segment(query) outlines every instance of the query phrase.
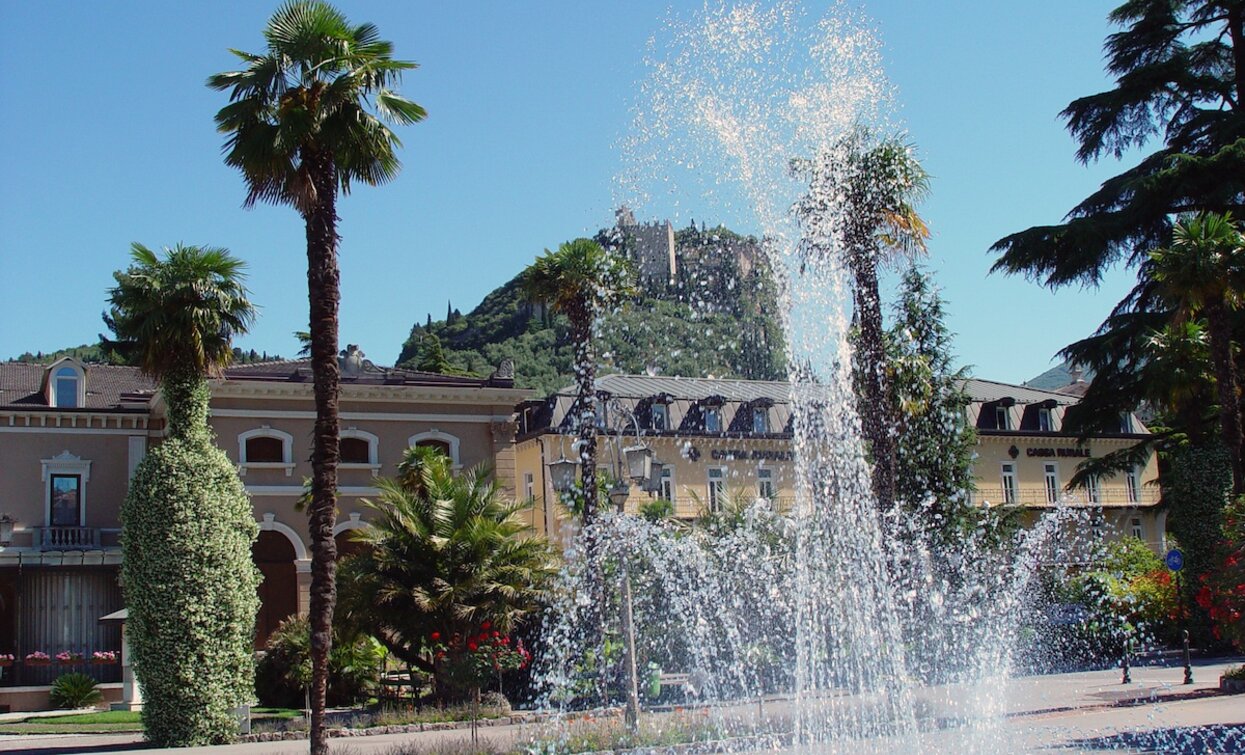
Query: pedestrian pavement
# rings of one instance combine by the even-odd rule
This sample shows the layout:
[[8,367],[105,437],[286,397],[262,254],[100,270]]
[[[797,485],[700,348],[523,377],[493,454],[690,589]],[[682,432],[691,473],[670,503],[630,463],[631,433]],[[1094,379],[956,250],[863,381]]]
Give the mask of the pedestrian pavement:
[[[1000,679],[978,684],[942,685],[919,690],[914,696],[925,732],[901,741],[883,737],[851,743],[850,752],[1040,752],[1055,753],[1098,752],[1108,749],[1142,753],[1195,752],[1245,752],[1245,695],[1226,696],[1215,693],[1221,671],[1245,658],[1198,661],[1194,666],[1194,685],[1184,685],[1181,665],[1134,666],[1130,684],[1123,684],[1118,669]],[[290,755],[307,752],[307,741],[262,742],[171,750],[145,748],[137,734],[109,735],[25,735],[0,737],[0,752],[25,752],[40,755],[80,755],[128,752],[222,755]],[[399,746],[430,750],[462,750],[470,731],[460,729],[333,739],[332,752],[353,755],[391,752]],[[517,746],[539,733],[538,724],[513,724],[479,728],[480,743],[500,750]],[[708,715],[744,717],[764,715],[775,719],[790,718],[791,700],[770,699],[717,708]]]

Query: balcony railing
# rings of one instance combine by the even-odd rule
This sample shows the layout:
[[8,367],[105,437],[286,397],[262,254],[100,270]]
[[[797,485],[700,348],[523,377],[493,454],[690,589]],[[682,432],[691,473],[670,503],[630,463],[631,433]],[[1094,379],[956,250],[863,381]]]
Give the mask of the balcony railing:
[[39,547],[44,551],[65,550],[89,550],[101,548],[99,528],[75,527],[64,527],[58,526],[41,528]]
[[[1084,489],[1079,489],[1072,491],[1060,491],[1060,500],[1072,506],[1100,506],[1116,508],[1120,507],[1153,505],[1158,502],[1160,492],[1152,487],[1143,486],[1134,492],[1122,487],[1100,487],[1094,496]],[[1042,507],[1056,505],[1050,501],[1047,490],[1030,488],[1013,491],[1009,498],[1001,487],[990,488],[984,487],[972,493],[972,502],[977,505],[988,503],[992,505],[1006,504]]]

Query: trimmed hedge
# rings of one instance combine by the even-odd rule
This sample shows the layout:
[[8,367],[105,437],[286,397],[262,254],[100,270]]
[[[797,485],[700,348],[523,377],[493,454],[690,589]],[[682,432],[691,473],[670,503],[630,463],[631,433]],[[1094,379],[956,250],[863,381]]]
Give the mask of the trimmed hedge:
[[143,722],[148,740],[162,746],[191,746],[226,742],[238,733],[234,708],[254,700],[253,643],[259,574],[251,559],[251,547],[258,534],[249,497],[228,457],[214,445],[206,423],[208,390],[205,380],[194,377],[165,379],[162,388],[170,408],[170,437],[151,450],[137,468],[122,509],[123,585],[128,612],[127,630],[135,671],[144,693]]

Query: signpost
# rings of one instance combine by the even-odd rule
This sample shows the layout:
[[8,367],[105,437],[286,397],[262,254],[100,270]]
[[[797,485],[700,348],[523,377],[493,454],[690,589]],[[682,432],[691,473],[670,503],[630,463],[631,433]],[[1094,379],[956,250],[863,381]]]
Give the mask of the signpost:
[[[1184,566],[1184,557],[1181,550],[1173,548],[1166,553],[1165,562],[1168,568],[1175,573],[1179,611],[1180,615],[1184,618],[1183,595],[1183,587],[1180,574]],[[1187,629],[1182,632],[1184,672],[1184,684],[1194,684],[1191,664],[1189,641],[1189,633]]]

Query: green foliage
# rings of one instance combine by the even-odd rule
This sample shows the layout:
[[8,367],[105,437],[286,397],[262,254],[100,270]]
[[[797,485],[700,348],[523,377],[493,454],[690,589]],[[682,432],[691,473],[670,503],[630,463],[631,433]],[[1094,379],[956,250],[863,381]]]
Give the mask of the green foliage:
[[84,344],[79,346],[60,349],[49,353],[39,352],[25,352],[8,361],[15,362],[49,364],[64,356],[73,357],[87,364],[106,364],[117,363],[117,360],[111,358],[109,354],[105,353],[101,344]]
[[1138,538],[1126,536],[1107,544],[1101,556],[1090,570],[1073,579],[1069,587],[1069,597],[1091,609],[1091,620],[1110,634],[1118,634],[1126,631],[1136,636],[1165,641],[1175,640],[1179,601],[1174,580],[1160,557]]
[[942,541],[953,541],[978,524],[978,517],[971,512],[969,495],[974,486],[975,431],[967,422],[965,410],[971,399],[962,388],[967,370],[953,367],[952,335],[946,326],[944,304],[928,276],[915,266],[903,276],[900,300],[895,307],[895,320],[887,335],[890,386],[893,406],[897,407],[896,500],[910,511],[917,512],[926,529]]
[[435,652],[437,643],[457,636],[468,637],[485,621],[504,634],[531,618],[545,595],[556,566],[554,551],[545,539],[534,534],[523,520],[524,504],[506,501],[484,467],[454,475],[445,456],[419,448],[409,450],[398,478],[379,481],[380,498],[366,503],[378,514],[356,538],[367,547],[343,562],[339,578],[342,620],[378,638],[399,659],[424,671],[439,673]]
[[[306,617],[291,617],[283,622],[269,638],[264,654],[256,668],[256,695],[261,705],[272,707],[301,707],[305,699],[305,691],[311,680],[310,625]],[[339,630],[335,634],[329,662],[330,670],[326,703],[332,706],[351,706],[367,700],[372,695],[385,662],[386,650],[375,639],[361,634],[350,635]]]
[[[1136,267],[1145,261],[1149,252],[1167,242],[1174,216],[1192,210],[1231,210],[1240,216],[1245,208],[1245,115],[1240,101],[1242,73],[1239,66],[1240,10],[1237,4],[1206,0],[1128,0],[1111,13],[1110,20],[1122,28],[1108,37],[1105,47],[1108,72],[1115,76],[1114,88],[1076,100],[1061,113],[1079,144],[1077,156],[1083,163],[1108,155],[1117,157],[1159,141],[1160,147],[1120,174],[1105,181],[1099,189],[1071,210],[1062,223],[1031,228],[997,241],[992,250],[1001,254],[993,269],[1029,275],[1052,287],[1071,283],[1096,284],[1111,265],[1121,259]],[[1237,34],[1230,33],[1234,12]]]
[[[660,374],[777,379],[785,374],[784,341],[777,315],[775,284],[763,264],[758,264],[747,274],[725,269],[709,279],[683,281],[675,290],[641,291],[629,307],[600,311],[593,335],[599,364],[605,371],[641,374],[650,369]],[[565,388],[574,381],[574,345],[568,318],[529,301],[520,275],[488,294],[474,310],[452,322],[440,321],[415,324],[398,357],[399,366],[417,367],[425,337],[435,335],[440,341],[447,361],[455,371],[486,376],[505,358],[514,361],[517,385],[547,394]],[[731,258],[715,245],[743,238],[721,227],[708,232],[679,231],[680,245],[697,245],[703,255],[706,246],[727,259]]]
[[[1199,447],[1190,445],[1171,450],[1167,455],[1167,467],[1162,481],[1164,502],[1169,506],[1168,531],[1178,539],[1184,551],[1185,567],[1183,571],[1186,605],[1192,604],[1193,593],[1204,577],[1215,569],[1224,520],[1224,510],[1229,498],[1232,482],[1228,453],[1220,446]],[[1202,611],[1193,613],[1191,630],[1196,641],[1209,641],[1210,623],[1205,606],[1198,605]]]
[[212,375],[230,363],[233,355],[231,338],[246,333],[257,315],[243,284],[245,263],[231,256],[226,249],[180,245],[165,249],[163,258],[139,243],[132,244],[132,264],[127,270],[114,273],[116,286],[109,291],[110,309],[103,321],[115,333],[115,341],[100,336],[104,349],[121,355],[157,380],[176,371]]
[[1215,557],[1215,567],[1200,578],[1201,586],[1196,595],[1196,604],[1207,612],[1213,624],[1212,632],[1215,639],[1229,643],[1239,651],[1245,650],[1245,496],[1240,496],[1228,505],[1223,512],[1222,538]]
[[136,673],[145,693],[144,724],[149,740],[163,746],[186,746],[227,742],[237,731],[234,707],[251,701],[254,692],[252,650],[259,575],[251,559],[251,546],[258,534],[249,499],[232,463],[212,442],[205,426],[199,432],[169,438],[152,449],[139,464],[122,507],[122,578],[129,615],[127,630]]
[[654,499],[643,502],[640,506],[640,516],[651,522],[656,522],[666,520],[673,518],[675,509],[673,503],[666,499]]
[[103,697],[97,686],[96,680],[84,673],[68,673],[60,676],[54,681],[49,692],[49,699],[53,707],[60,709],[74,709],[92,706],[102,701]]

